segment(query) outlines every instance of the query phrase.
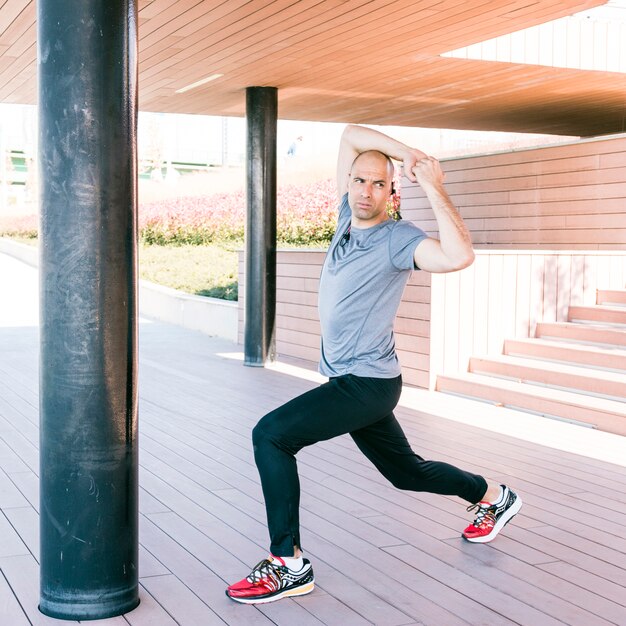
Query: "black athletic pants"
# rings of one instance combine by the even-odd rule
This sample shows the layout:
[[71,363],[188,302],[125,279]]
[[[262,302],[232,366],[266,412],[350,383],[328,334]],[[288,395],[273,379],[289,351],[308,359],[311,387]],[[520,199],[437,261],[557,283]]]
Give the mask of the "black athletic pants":
[[486,493],[487,483],[483,477],[463,471],[446,463],[424,460],[413,452],[393,412],[399,399],[402,385],[401,377],[390,379],[357,377],[352,374],[329,379],[330,381],[292,400],[263,417],[252,431],[255,459],[260,474],[267,514],[272,554],[279,556],[292,556],[294,546],[301,546],[299,530],[299,504],[300,490],[295,455],[303,447],[344,434],[349,433],[359,448],[383,475],[397,488],[458,496],[471,503],[478,502]]

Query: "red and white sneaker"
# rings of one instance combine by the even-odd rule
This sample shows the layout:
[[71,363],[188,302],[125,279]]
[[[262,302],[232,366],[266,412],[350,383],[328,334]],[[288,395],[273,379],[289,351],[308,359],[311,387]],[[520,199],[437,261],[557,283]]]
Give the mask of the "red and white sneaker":
[[488,502],[481,502],[468,506],[467,511],[477,511],[475,520],[463,531],[462,536],[468,541],[478,543],[486,543],[492,541],[502,529],[519,511],[522,505],[522,501],[519,496],[505,485],[501,485],[504,491],[504,496],[500,505],[495,505]]
[[314,574],[309,559],[303,558],[303,567],[297,571],[289,569],[281,558],[271,555],[266,559],[260,562],[255,566],[249,576],[229,586],[226,590],[226,595],[233,600],[238,602],[252,604],[272,602],[287,597],[304,595],[314,591]]

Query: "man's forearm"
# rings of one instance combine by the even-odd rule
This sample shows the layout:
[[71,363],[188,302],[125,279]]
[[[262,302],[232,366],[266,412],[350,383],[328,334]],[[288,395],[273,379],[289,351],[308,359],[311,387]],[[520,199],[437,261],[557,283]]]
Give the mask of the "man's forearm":
[[342,145],[355,155],[370,150],[376,150],[383,153],[396,160],[402,162],[404,174],[413,182],[415,182],[415,177],[412,170],[416,163],[422,158],[426,156],[422,151],[412,148],[401,142],[373,129],[356,125],[347,125],[342,136]]
[[433,157],[426,157],[418,162],[413,170],[419,183],[429,200],[439,228],[439,239],[425,245],[418,246],[415,253],[416,264],[423,269],[439,272],[454,271],[465,268],[473,262],[474,256],[470,234],[466,226],[444,187],[444,173],[438,160]]
[[472,263],[475,255],[473,250],[470,233],[461,216],[448,195],[442,184],[425,185],[423,188],[431,204],[438,226],[441,249],[447,258],[455,265],[466,267]]
[[344,131],[343,137],[347,142],[356,152],[361,153],[370,150],[376,150],[385,154],[398,161],[403,161],[405,157],[411,150],[408,146],[376,130],[361,126],[353,125],[348,125]]

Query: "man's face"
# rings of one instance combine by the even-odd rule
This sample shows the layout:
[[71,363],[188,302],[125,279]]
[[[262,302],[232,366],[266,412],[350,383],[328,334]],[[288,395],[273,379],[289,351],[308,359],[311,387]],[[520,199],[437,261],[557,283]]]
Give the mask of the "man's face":
[[348,191],[348,200],[352,213],[352,224],[358,228],[367,228],[375,225],[387,219],[386,206],[391,193],[392,177],[389,162],[382,154],[375,152],[367,152],[359,155],[353,164],[351,170]]

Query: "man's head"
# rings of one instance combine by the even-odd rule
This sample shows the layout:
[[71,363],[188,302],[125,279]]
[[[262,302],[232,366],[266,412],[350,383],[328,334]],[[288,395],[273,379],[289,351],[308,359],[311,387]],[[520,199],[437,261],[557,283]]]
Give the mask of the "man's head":
[[356,227],[367,228],[375,225],[387,219],[386,209],[389,198],[393,191],[393,184],[394,168],[393,163],[388,156],[380,152],[371,150],[359,154],[352,163],[349,179],[348,192],[348,200],[353,216],[353,223]]

